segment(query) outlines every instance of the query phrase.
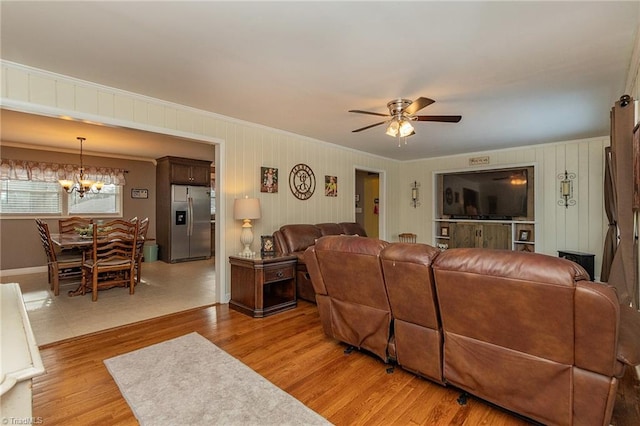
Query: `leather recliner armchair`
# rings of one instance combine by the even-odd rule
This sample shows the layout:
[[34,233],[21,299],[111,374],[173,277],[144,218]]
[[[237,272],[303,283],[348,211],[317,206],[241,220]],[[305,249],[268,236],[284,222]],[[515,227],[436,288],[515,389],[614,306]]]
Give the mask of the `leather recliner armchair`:
[[390,243],[377,239],[352,236],[327,236],[321,238],[305,251],[305,261],[315,291],[319,314],[325,334],[338,340],[373,353],[387,363],[394,350],[389,348],[391,337],[391,324],[392,318],[380,261],[380,251]]
[[423,244],[407,243],[394,243],[385,247],[380,256],[393,319],[393,332],[397,364],[403,368],[442,384],[444,382],[442,366],[442,351],[443,337],[438,309],[432,265],[439,253],[434,247]]
[[601,283],[590,282],[588,274],[581,266],[567,260],[539,254],[483,249],[451,249],[440,254],[433,264],[437,294],[444,334],[444,374],[446,382],[503,407],[544,423],[562,425],[581,424],[608,425],[612,414],[619,378],[623,375],[625,364],[637,363],[638,343],[620,327],[620,306],[614,289]]

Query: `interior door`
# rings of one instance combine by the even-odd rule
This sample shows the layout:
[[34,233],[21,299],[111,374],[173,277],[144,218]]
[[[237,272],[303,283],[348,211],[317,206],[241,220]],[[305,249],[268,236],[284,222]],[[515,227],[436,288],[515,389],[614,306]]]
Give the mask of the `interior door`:
[[383,207],[380,203],[381,185],[379,173],[371,171],[359,170],[355,170],[355,221],[359,223],[365,230],[368,236],[379,238],[381,234],[381,210]]

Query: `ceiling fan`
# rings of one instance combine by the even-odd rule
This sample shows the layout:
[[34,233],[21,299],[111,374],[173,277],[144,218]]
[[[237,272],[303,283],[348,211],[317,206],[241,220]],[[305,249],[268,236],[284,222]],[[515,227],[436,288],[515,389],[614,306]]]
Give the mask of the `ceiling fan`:
[[431,99],[423,97],[419,97],[415,101],[399,98],[386,103],[390,113],[388,114],[358,110],[349,110],[349,112],[388,117],[386,120],[351,131],[358,132],[383,124],[388,123],[386,134],[394,137],[398,137],[400,145],[400,138],[405,138],[406,144],[406,137],[416,134],[410,121],[423,121],[446,122],[458,123],[462,117],[459,115],[414,115],[421,109],[434,103],[435,101]]

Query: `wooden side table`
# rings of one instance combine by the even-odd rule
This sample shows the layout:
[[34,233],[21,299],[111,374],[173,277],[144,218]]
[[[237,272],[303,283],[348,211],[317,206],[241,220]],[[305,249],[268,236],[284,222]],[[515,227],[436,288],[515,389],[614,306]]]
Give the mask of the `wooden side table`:
[[230,256],[229,261],[231,265],[231,298],[229,305],[233,309],[256,318],[262,317],[297,307],[295,269],[297,262],[297,256],[284,256],[247,258],[238,256]]

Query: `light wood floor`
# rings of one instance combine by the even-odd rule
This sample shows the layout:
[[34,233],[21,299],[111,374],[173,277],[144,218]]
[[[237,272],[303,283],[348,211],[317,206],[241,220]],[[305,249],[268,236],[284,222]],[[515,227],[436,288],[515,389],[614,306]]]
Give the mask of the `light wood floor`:
[[[105,359],[195,331],[199,333],[323,416],[336,425],[366,424],[371,425],[525,425],[529,422],[474,398],[470,398],[467,404],[461,407],[456,401],[461,391],[429,382],[399,368],[389,375],[384,364],[372,356],[355,351],[349,355],[344,355],[345,346],[325,336],[322,332],[316,306],[301,301],[296,309],[261,319],[254,319],[229,309],[227,304],[191,310],[41,347],[41,354],[48,373],[33,380],[33,416],[42,418],[45,425],[133,425],[137,422],[103,363]],[[640,383],[627,373],[620,389],[612,423],[617,426],[640,425]]]

